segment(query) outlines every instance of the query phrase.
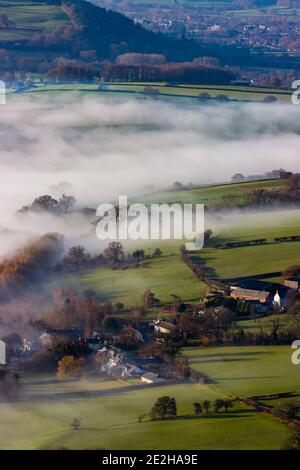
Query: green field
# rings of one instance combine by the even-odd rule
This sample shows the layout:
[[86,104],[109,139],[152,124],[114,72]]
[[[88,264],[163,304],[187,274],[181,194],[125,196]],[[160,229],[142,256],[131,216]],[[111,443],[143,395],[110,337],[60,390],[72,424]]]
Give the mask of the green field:
[[[283,236],[292,236],[300,235],[300,211],[296,209],[287,211],[275,211],[224,216],[223,220],[215,224],[215,236],[207,246],[197,254],[200,263],[205,263],[207,274],[212,277],[227,278],[236,278],[259,275],[261,279],[277,282],[282,282],[281,273],[289,266],[300,263],[300,242],[275,243],[273,238]],[[268,243],[263,245],[228,249],[216,248],[215,245],[224,243],[228,241],[239,241],[252,240],[266,237]]]
[[[281,210],[254,212],[229,212],[217,215],[207,214],[205,222],[206,228],[213,229],[213,237],[202,250],[194,255],[200,264],[204,265],[207,275],[213,278],[237,279],[243,277],[259,276],[259,279],[282,283],[282,271],[291,265],[300,263],[300,242],[274,243],[274,237],[300,235],[300,224],[299,209],[290,210]],[[205,295],[206,287],[181,260],[179,249],[180,242],[157,242],[150,245],[140,241],[128,248],[129,252],[137,248],[144,248],[146,256],[150,254],[157,245],[162,249],[163,255],[158,259],[146,258],[138,267],[125,270],[113,270],[105,267],[95,268],[76,274],[66,276],[64,282],[65,287],[78,286],[82,289],[92,288],[103,301],[108,300],[123,302],[126,307],[141,306],[141,297],[146,289],[152,290],[161,302],[162,305],[170,303],[170,294],[179,295],[184,302],[197,303]],[[240,200],[244,199],[247,187],[272,186],[279,185],[278,181],[271,181],[230,185],[226,185],[165,193],[149,197],[146,202],[196,202],[214,206],[219,204],[224,194],[230,193]],[[267,243],[263,245],[228,249],[216,248],[216,245],[232,241],[252,240],[266,237]]]
[[[78,275],[67,277],[65,281],[65,285],[75,286],[79,285],[81,289],[91,288],[104,300],[118,301],[124,303],[127,307],[134,306],[141,306],[141,298],[146,289],[153,291],[162,304],[171,302],[170,294],[175,294],[180,296],[184,302],[197,302],[203,295],[205,286],[197,278],[192,272],[181,260],[178,245],[171,247],[161,243],[160,244],[163,254],[160,258],[152,259],[146,259],[140,263],[139,268],[132,268],[125,270],[113,270],[109,268],[100,268],[92,269]],[[143,246],[147,255],[148,250],[147,246]]]
[[148,195],[144,202],[148,203],[155,203],[159,202],[164,203],[176,203],[185,204],[183,203],[203,204],[208,208],[216,208],[224,205],[224,197],[230,198],[232,205],[235,206],[246,203],[248,199],[248,191],[252,189],[268,188],[270,190],[284,185],[283,180],[268,180],[251,182],[247,182],[231,184],[223,184],[204,186],[190,189],[174,190]]
[[[124,95],[128,94],[132,95],[148,97],[153,95],[157,98],[166,99],[171,99],[186,98],[199,100],[203,94],[207,94],[213,99],[220,95],[227,96],[228,100],[247,101],[256,101],[260,102],[269,96],[273,96],[277,98],[278,102],[288,103],[291,99],[291,92],[288,90],[271,89],[255,87],[216,85],[185,85],[187,84],[170,85],[163,83],[110,83],[98,85],[80,84],[82,83],[47,85],[36,83],[34,87],[26,90],[27,93],[40,92],[47,93],[71,91],[90,92],[95,92],[107,95],[115,94]],[[153,92],[148,92],[150,87]]]
[[300,367],[292,364],[291,359],[291,354],[293,350],[288,346],[250,346],[238,347],[195,348],[188,348],[184,349],[184,354],[190,358],[190,365],[196,370],[203,373],[209,378],[209,382],[218,390],[222,390],[235,396],[245,397],[290,392],[294,392],[300,395]]
[[39,30],[63,26],[69,23],[69,19],[61,9],[59,6],[43,4],[26,0],[5,0],[5,5],[0,6],[0,14],[6,14],[9,20],[14,22],[16,28],[26,28],[34,30]]
[[[217,414],[213,413],[197,418],[193,417],[193,401],[214,400],[222,395],[207,386],[198,384],[182,384],[137,390],[130,390],[130,386],[121,390],[111,390],[110,394],[99,397],[82,398],[60,397],[53,400],[52,389],[45,386],[39,399],[36,395],[32,402],[0,404],[1,422],[0,449],[53,449],[63,447],[73,449],[174,449],[279,449],[287,434],[287,428],[278,421],[238,404],[231,412]],[[174,396],[177,400],[179,418],[172,420],[138,423],[138,416],[147,412],[158,397],[164,395]],[[82,419],[82,428],[78,431],[71,430],[70,422],[77,417]]]

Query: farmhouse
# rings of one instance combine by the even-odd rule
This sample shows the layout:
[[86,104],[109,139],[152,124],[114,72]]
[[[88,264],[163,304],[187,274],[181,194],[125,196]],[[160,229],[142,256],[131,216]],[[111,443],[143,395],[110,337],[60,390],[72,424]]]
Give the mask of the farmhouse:
[[250,289],[240,288],[234,288],[231,293],[230,295],[231,297],[239,300],[254,301],[259,301],[260,303],[264,303],[269,302],[273,299],[271,294],[267,291],[254,290]]
[[142,383],[147,384],[152,384],[164,382],[164,379],[158,377],[158,375],[154,373],[148,372],[144,374],[143,374],[141,378]]
[[155,332],[162,334],[169,334],[173,333],[176,329],[176,325],[166,322],[158,320],[154,322],[154,326]]
[[291,289],[298,290],[300,290],[300,278],[298,277],[293,277],[291,278],[285,279],[284,284],[287,287]]
[[143,372],[143,370],[133,364],[127,363],[126,365],[125,363],[122,373],[122,377],[124,377],[129,376],[127,377],[141,376]]

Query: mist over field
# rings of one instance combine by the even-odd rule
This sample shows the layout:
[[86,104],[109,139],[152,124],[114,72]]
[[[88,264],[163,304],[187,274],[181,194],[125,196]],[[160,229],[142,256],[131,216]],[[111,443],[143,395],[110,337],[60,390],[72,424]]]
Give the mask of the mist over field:
[[[62,193],[73,194],[81,206],[95,207],[102,202],[109,202],[118,198],[119,194],[135,195],[142,194],[149,185],[159,189],[169,188],[175,180],[187,184],[229,180],[236,171],[246,174],[262,173],[282,167],[297,172],[300,168],[299,158],[300,136],[300,107],[289,105],[246,104],[227,104],[214,106],[172,104],[167,102],[131,99],[82,96],[76,93],[66,94],[21,96],[10,98],[9,103],[1,108],[0,121],[0,171],[1,177],[0,204],[1,226],[19,232],[38,234],[48,231],[58,231],[71,237],[91,231],[89,227],[75,221],[70,217],[63,220],[53,216],[31,215],[23,220],[15,217],[15,211],[32,202],[35,197],[44,194],[60,197]],[[20,240],[9,232],[2,242],[1,254]]]

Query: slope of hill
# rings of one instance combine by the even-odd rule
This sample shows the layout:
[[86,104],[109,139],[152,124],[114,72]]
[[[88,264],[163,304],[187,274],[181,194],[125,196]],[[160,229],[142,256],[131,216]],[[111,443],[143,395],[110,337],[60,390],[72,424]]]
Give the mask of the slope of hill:
[[[200,45],[188,40],[175,40],[147,30],[123,15],[94,5],[86,0],[30,0],[26,3],[22,0],[11,0],[0,6],[0,16],[7,26],[0,28],[0,77],[8,82],[25,77],[29,73],[44,77],[47,73],[51,79],[64,81],[81,79],[87,81],[96,78],[108,81],[150,81],[159,81],[195,83],[228,84],[236,75],[229,70],[199,65],[190,61],[194,58],[203,55],[212,55]],[[114,63],[117,56],[127,54],[137,53],[145,57],[149,54],[159,54],[166,63],[159,67],[150,65],[133,66]]]
[[80,33],[80,37],[83,41],[85,45],[97,51],[99,55],[106,55],[110,56],[117,52],[120,53],[128,51],[135,52],[149,52],[162,53],[173,59],[183,59],[188,60],[196,55],[199,48],[189,41],[177,41],[171,40],[160,34],[156,34],[137,25],[133,21],[119,13],[104,9],[82,0],[62,0],[61,6],[63,10],[69,17],[75,29]]
[[[121,14],[98,7],[84,0],[30,0],[25,4],[19,0],[6,3],[0,7],[0,15],[12,21],[5,23],[5,35],[0,31],[0,48],[7,46],[11,49],[18,47],[32,51],[44,51],[67,52],[73,59],[82,50],[95,50],[97,59],[113,59],[119,54],[125,52],[157,52],[165,54],[172,60],[188,60],[196,56],[199,52],[199,47],[189,41],[178,41],[169,39],[160,34],[156,34],[146,30]],[[25,30],[28,34],[20,39],[19,34]]]

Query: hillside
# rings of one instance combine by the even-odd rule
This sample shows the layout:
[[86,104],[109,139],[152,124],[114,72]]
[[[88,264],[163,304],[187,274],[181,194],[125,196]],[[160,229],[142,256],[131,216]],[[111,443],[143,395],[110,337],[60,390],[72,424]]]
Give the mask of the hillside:
[[[209,50],[189,40],[177,40],[147,30],[122,14],[101,8],[83,0],[29,0],[24,4],[23,0],[11,0],[0,6],[0,63],[1,77],[7,81],[13,79],[18,80],[28,73],[44,76],[50,71],[50,76],[59,80],[78,79],[89,80],[94,77],[106,80],[108,75],[110,81],[150,81],[163,81],[194,83],[228,84],[236,75],[225,69],[198,65],[191,60],[202,55],[213,55]],[[114,63],[118,56],[134,54],[155,54],[162,58],[161,66],[152,66],[146,62],[134,67],[130,65]]]
[[84,0],[50,0],[28,1],[25,6],[23,1],[13,0],[0,7],[0,16],[2,20],[0,27],[0,47],[12,50],[30,50],[30,57],[34,58],[34,53],[45,52],[49,58],[49,53],[62,56],[67,53],[69,58],[79,58],[81,51],[93,51],[93,58],[98,60],[113,59],[118,55],[125,52],[163,53],[171,60],[188,60],[199,54],[199,47],[188,41],[178,41],[169,39],[160,34],[156,34],[146,30],[121,14],[98,7]]
[[112,57],[116,55],[127,51],[134,52],[163,53],[171,59],[190,59],[197,54],[197,47],[192,43],[188,41],[174,41],[166,38],[160,34],[155,34],[146,30],[140,26],[134,24],[132,20],[118,13],[98,7],[82,0],[62,0],[61,6],[63,11],[67,14],[84,45],[97,51],[98,56],[107,57]]

